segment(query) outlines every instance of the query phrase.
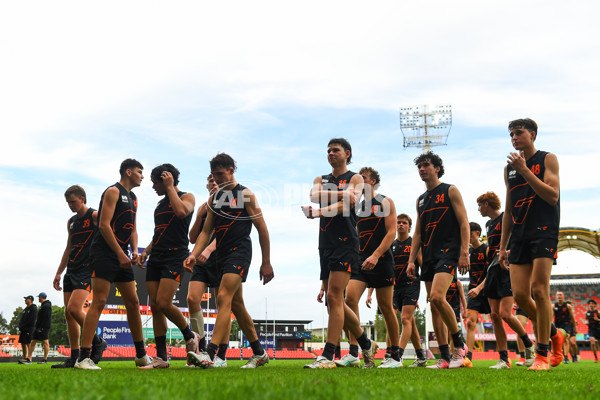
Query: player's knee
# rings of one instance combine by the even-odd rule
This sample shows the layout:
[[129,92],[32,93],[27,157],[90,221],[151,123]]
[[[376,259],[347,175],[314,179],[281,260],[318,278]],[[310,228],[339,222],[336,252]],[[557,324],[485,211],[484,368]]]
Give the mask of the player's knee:
[[167,313],[170,309],[172,305],[172,300],[168,299],[158,299],[156,303],[158,303],[155,305],[159,308],[157,309],[164,314]]
[[335,293],[331,291],[330,290],[327,294],[327,301],[330,307],[336,307],[342,305],[344,301],[343,296],[341,297],[339,296]]
[[[348,295],[345,299],[345,303],[351,308],[355,308],[359,306],[358,305],[359,299],[353,296]],[[328,297],[328,301],[329,303],[329,299]]]
[[227,293],[221,290],[217,296],[217,304],[219,308],[223,307],[227,307],[231,308],[232,304],[232,297]]
[[401,321],[403,328],[406,327],[412,327],[412,319],[410,315],[402,315],[401,317]]
[[549,292],[548,288],[545,288],[544,285],[532,285],[532,296],[537,304],[543,301],[549,301]]
[[123,298],[123,301],[125,306],[127,310],[139,310],[139,301],[137,297],[137,296],[134,298],[126,298],[128,299]]
[[443,305],[446,300],[445,299],[445,295],[443,294],[436,293],[432,293],[430,298],[430,302],[439,310]]
[[493,312],[490,315],[491,318],[493,322],[498,323],[502,321],[501,315],[499,313]]
[[467,329],[470,330],[475,330],[476,326],[476,322],[471,319],[472,318],[467,318],[466,323]]

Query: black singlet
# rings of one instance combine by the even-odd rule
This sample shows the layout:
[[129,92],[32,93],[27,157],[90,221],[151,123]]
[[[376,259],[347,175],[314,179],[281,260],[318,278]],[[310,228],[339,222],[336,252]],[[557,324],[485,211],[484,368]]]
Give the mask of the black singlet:
[[[155,228],[152,243],[152,254],[157,255],[163,254],[172,251],[188,249],[189,240],[188,237],[189,226],[192,219],[193,212],[182,219],[178,218],[175,214],[168,196],[166,196],[159,201],[155,210],[154,215]],[[180,192],[177,193],[180,198],[185,192]]]
[[67,267],[67,272],[77,272],[87,267],[90,262],[90,250],[92,242],[97,230],[97,228],[93,221],[92,214],[95,210],[90,207],[80,219],[76,214],[69,219],[69,231],[71,246],[68,258]]
[[[356,227],[357,219],[355,210],[353,207],[346,216],[339,214],[332,217],[321,217],[319,222],[320,224],[319,245],[319,249],[346,247],[354,248],[358,249],[358,236]],[[351,171],[348,171],[335,178],[332,174],[322,175],[322,191],[342,191],[346,189],[355,173]],[[330,202],[322,203],[321,207],[327,206],[338,201],[332,201]]]

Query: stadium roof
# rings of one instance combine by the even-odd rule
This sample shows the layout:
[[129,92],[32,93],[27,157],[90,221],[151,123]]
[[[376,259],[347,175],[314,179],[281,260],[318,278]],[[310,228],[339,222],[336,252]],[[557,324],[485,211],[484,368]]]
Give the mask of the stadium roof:
[[600,233],[597,231],[593,231],[585,228],[577,227],[562,227],[559,232],[558,252],[565,250],[573,249],[582,251],[595,257],[600,259]]

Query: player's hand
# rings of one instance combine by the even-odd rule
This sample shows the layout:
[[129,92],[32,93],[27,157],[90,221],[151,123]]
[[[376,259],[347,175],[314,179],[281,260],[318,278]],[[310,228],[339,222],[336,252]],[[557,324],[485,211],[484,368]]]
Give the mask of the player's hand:
[[131,269],[132,267],[132,260],[123,252],[122,252],[118,255],[118,259],[120,267],[126,269]]
[[145,268],[145,266],[144,265],[148,257],[148,253],[144,250],[137,260],[137,263],[140,268]]
[[53,287],[56,289],[54,290],[61,291],[62,289],[61,285],[60,287],[61,274],[59,274],[57,273],[53,281]]
[[355,206],[358,201],[359,197],[359,195],[358,194],[352,191],[345,192],[348,194],[348,203],[350,208],[356,207]]
[[305,216],[310,219],[318,218],[319,216],[318,210],[312,208],[314,207],[310,206],[301,206],[301,208]]
[[260,280],[262,280],[264,285],[271,281],[274,277],[274,274],[272,266],[269,262],[263,262],[262,266],[261,264],[259,275],[260,273]]
[[139,257],[139,253],[136,251],[135,250],[132,254],[131,260],[132,264],[138,264]]
[[319,293],[317,297],[317,301],[320,303],[323,303],[323,299],[325,292],[323,288],[321,288]]
[[507,156],[507,161],[509,165],[510,165],[521,175],[528,170],[523,152],[521,151],[520,153],[512,152]]
[[196,257],[191,254],[183,261],[184,270],[185,269],[190,272],[194,271],[193,270],[193,267],[196,263]]
[[174,180],[173,176],[170,172],[166,171],[163,171],[161,175],[162,181],[166,188],[168,188],[174,186]]
[[414,263],[415,262],[409,262],[407,266],[407,271],[406,269],[407,276],[411,279],[416,279],[416,267]]
[[369,308],[371,308],[372,298],[369,294],[366,299],[366,306]]
[[369,271],[374,269],[378,261],[378,257],[371,255],[364,261],[361,267],[364,270]]
[[509,270],[508,252],[505,250],[500,250],[498,254],[498,260],[501,268],[507,270]]
[[415,304],[415,308],[418,309],[420,309],[418,302],[418,300]]
[[470,267],[469,259],[468,255],[461,255],[459,259],[459,263],[458,267],[459,271],[461,274],[465,274],[469,271]]
[[470,290],[469,291],[467,295],[468,298],[475,298],[479,295],[480,291],[477,287]]
[[514,309],[512,310],[517,310],[519,307],[517,303],[515,302],[514,301],[512,308]]
[[203,264],[206,263],[211,254],[211,251],[207,248],[199,255],[201,256],[197,257],[197,261],[199,264]]

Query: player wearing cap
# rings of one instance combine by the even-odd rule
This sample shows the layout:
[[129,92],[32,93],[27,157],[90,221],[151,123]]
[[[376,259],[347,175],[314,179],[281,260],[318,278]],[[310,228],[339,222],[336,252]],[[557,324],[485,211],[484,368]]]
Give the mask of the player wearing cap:
[[19,329],[20,333],[19,338],[19,342],[22,347],[23,358],[17,362],[20,364],[31,364],[31,355],[29,352],[29,346],[31,342],[33,332],[35,328],[35,324],[38,311],[37,307],[34,303],[34,296],[30,295],[24,297],[26,307],[23,311],[19,323]]
[[48,300],[45,292],[41,292],[38,296],[38,299],[41,304],[38,310],[35,327],[29,349],[30,357],[33,353],[37,341],[41,341],[43,349],[44,355],[42,360],[37,363],[40,364],[46,364],[49,351],[49,332],[51,327],[52,317],[52,303]]

